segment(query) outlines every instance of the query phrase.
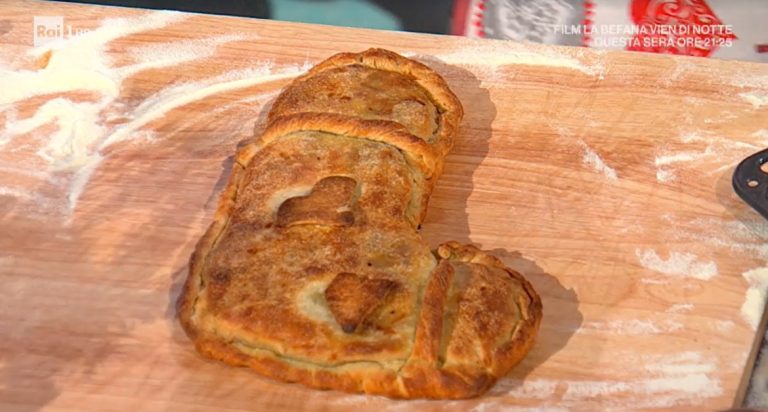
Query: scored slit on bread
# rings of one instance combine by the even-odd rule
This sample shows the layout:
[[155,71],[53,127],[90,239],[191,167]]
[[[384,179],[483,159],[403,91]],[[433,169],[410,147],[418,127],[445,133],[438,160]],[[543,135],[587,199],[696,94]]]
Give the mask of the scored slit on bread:
[[184,328],[202,354],[231,364],[247,366],[266,376],[319,388],[368,393],[400,398],[465,398],[481,394],[522,359],[531,347],[542,317],[541,300],[528,282],[497,259],[472,246],[449,242],[432,251],[416,230],[424,218],[429,198],[452,144],[463,113],[461,105],[440,76],[422,64],[378,48],[359,53],[341,53],[322,62],[287,86],[273,104],[264,133],[241,149],[211,225],[199,242],[191,259],[189,275],[179,300],[179,317]]

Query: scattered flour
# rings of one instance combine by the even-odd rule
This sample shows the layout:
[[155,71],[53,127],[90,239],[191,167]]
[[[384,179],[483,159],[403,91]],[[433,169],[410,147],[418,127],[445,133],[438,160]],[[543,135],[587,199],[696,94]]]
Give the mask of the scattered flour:
[[[527,379],[523,381],[515,380],[502,380],[493,391],[500,395],[514,399],[529,399],[546,400],[552,402],[541,406],[569,407],[583,404],[580,402],[599,400],[600,410],[608,407],[655,408],[667,408],[678,405],[699,405],[706,404],[708,398],[719,396],[723,393],[720,380],[710,375],[719,369],[717,359],[699,352],[687,351],[683,352],[639,354],[635,352],[613,353],[609,357],[619,360],[630,369],[626,373],[633,379],[600,381],[594,380],[571,380]],[[608,397],[614,395],[621,395],[617,400]]]
[[670,155],[663,155],[655,157],[655,166],[663,166],[675,163],[684,162],[688,162],[698,160],[704,157],[710,156],[714,154],[712,146],[708,146],[703,152],[683,152],[677,153]]
[[712,372],[716,370],[717,366],[713,359],[705,360],[701,353],[690,351],[685,352],[661,355],[643,355],[640,362],[644,367],[646,371],[652,372],[657,376],[669,377],[696,374],[704,374]]
[[575,53],[560,52],[548,47],[539,48],[516,43],[496,41],[482,41],[466,40],[468,44],[448,53],[436,55],[435,57],[448,64],[466,67],[479,74],[482,80],[499,80],[501,75],[497,70],[503,66],[516,65],[544,66],[568,69],[601,79],[604,77],[606,70],[598,54],[589,51],[579,50]]
[[760,129],[756,131],[750,136],[755,137],[761,139],[760,143],[764,146],[768,145],[768,129]]
[[89,158],[87,162],[74,172],[67,194],[67,202],[69,212],[73,212],[78,200],[84,191],[91,176],[103,159],[102,154],[96,153]]
[[653,284],[655,285],[668,284],[671,282],[667,279],[662,279],[646,278],[642,278],[640,283],[647,284]]
[[680,136],[680,141],[684,143],[688,143],[705,141],[708,139],[704,137],[703,137],[699,131],[690,131],[688,132],[682,133]]
[[635,253],[643,267],[657,272],[673,276],[684,277],[691,277],[702,280],[707,280],[719,274],[716,263],[712,261],[705,262],[701,261],[697,261],[698,257],[690,253],[671,252],[669,258],[664,261],[653,249],[636,249]]
[[15,188],[8,187],[4,187],[0,186],[0,197],[4,196],[8,196],[16,198],[31,199],[35,199],[35,193]]
[[50,52],[50,58],[46,66],[39,70],[13,70],[0,64],[0,77],[4,84],[13,84],[15,87],[3,87],[0,91],[0,105],[16,102],[33,96],[77,90],[91,91],[104,96],[115,98],[119,93],[120,82],[114,70],[109,69],[109,59],[104,56],[105,45],[114,40],[127,35],[160,28],[184,18],[182,13],[162,11],[149,13],[137,18],[108,19],[97,29],[81,35],[33,49],[30,54],[38,58]]
[[761,91],[752,91],[750,92],[740,93],[739,96],[740,97],[752,105],[756,109],[768,104],[768,93]]
[[676,376],[669,376],[628,381],[591,381],[569,382],[568,387],[563,397],[564,400],[588,399],[599,398],[620,394],[625,395],[621,401],[632,408],[653,407],[669,407],[682,404],[700,404],[708,398],[721,395],[723,391],[719,380],[711,377],[704,373],[684,373]]
[[[703,142],[708,144],[704,152],[695,153],[695,158],[690,160],[697,160],[702,157],[721,154],[719,152],[737,149],[747,149],[751,150],[758,149],[762,146],[753,141],[747,142],[730,137],[719,136],[707,131],[696,130],[687,132],[680,135],[679,141],[686,144]],[[736,118],[732,114],[729,118]],[[754,132],[751,137],[755,137]]]
[[147,124],[162,117],[168,112],[174,109],[185,105],[228,90],[241,89],[269,82],[298,76],[309,68],[306,64],[302,66],[290,65],[273,71],[273,62],[264,62],[255,68],[244,70],[235,70],[213,78],[197,82],[184,83],[168,87],[142,102],[134,111],[132,120],[116,128],[104,141],[103,146],[108,146],[127,139],[138,129]]
[[664,169],[658,168],[656,174],[657,181],[664,183],[667,182],[675,181],[676,179],[676,175],[672,171]]
[[[134,74],[148,69],[169,67],[215,55],[218,46],[230,42],[254,38],[254,36],[230,35],[139,46],[126,50],[133,62],[114,68],[106,52],[111,41],[130,34],[163,27],[183,18],[183,14],[171,12],[152,12],[138,18],[105,20],[101,27],[86,34],[33,49],[31,56],[48,56],[48,63],[40,70],[12,70],[0,64],[0,81],[16,86],[12,88],[0,88],[0,106],[13,103],[33,96],[78,91],[90,91],[101,96],[99,100],[82,102],[60,97],[49,100],[27,119],[17,119],[14,111],[8,110],[4,129],[0,131],[0,147],[18,137],[30,133],[47,124],[56,125],[55,131],[45,136],[46,142],[36,153],[48,166],[46,179],[50,182],[63,182],[66,187],[67,211],[71,214],[90,177],[104,158],[106,149],[121,141],[146,139],[152,134],[140,129],[176,108],[224,91],[244,88],[263,83],[296,76],[306,70],[306,66],[288,66],[275,68],[273,62],[257,62],[251,69],[230,71],[208,79],[171,85],[149,97],[133,109],[127,109],[118,99],[122,82]],[[110,124],[117,119],[118,124]]]
[[715,327],[717,331],[722,332],[729,332],[735,327],[735,323],[733,321],[727,320],[719,320],[715,321]]
[[745,67],[743,67],[736,70],[728,76],[725,80],[732,85],[737,87],[755,89],[768,89],[768,75],[757,75],[751,70]]
[[667,313],[676,313],[689,312],[693,310],[695,305],[691,304],[675,304],[666,310]]
[[[670,154],[659,155],[655,157],[656,175],[657,181],[664,183],[677,180],[676,174],[671,170],[664,167],[676,163],[694,161],[713,154],[711,146],[708,146],[704,152],[685,152]],[[696,141],[701,138],[698,134],[689,133],[682,136],[681,139],[685,142]]]
[[684,101],[687,105],[696,106],[701,106],[705,104],[707,100],[695,97],[687,96],[685,98],[684,96]]
[[679,137],[680,142],[686,144],[700,144],[706,146],[699,150],[671,151],[667,148],[662,148],[656,156],[654,160],[657,181],[663,183],[677,180],[677,170],[707,162],[707,175],[717,174],[732,167],[744,158],[768,144],[768,138],[754,133],[746,139],[737,139],[732,137],[718,135],[702,130],[694,130],[681,133]]
[[132,48],[127,53],[134,59],[135,63],[116,68],[120,76],[124,78],[144,70],[165,67],[171,67],[183,63],[203,59],[215,55],[217,48],[222,45],[227,43],[245,40],[252,40],[258,37],[251,35],[228,34],[214,37],[187,40],[164,43],[155,43]]
[[591,148],[585,147],[583,156],[582,161],[586,164],[591,166],[595,170],[605,175],[608,179],[612,180],[616,180],[618,179],[616,171],[612,168],[606,165],[600,156],[593,150]]
[[[511,382],[507,380],[503,380],[497,384],[500,388],[494,388],[494,391],[498,389],[504,389],[504,396],[506,397],[528,399],[548,399],[553,397],[556,391],[558,385],[557,381],[541,379],[528,379],[522,382],[518,381]],[[511,385],[513,387],[507,390],[506,387]]]
[[757,330],[765,309],[766,297],[768,293],[768,267],[763,267],[744,272],[742,275],[749,285],[741,311],[742,316],[752,328],[753,330]]
[[622,335],[640,336],[641,335],[654,335],[664,333],[671,333],[682,329],[684,325],[682,323],[670,320],[665,320],[659,323],[648,320],[633,319],[635,320],[594,321],[592,322],[584,322],[575,333],[588,333],[595,332]]
[[[694,219],[687,221],[676,222],[674,231],[669,234],[669,239],[676,241],[693,241],[708,245],[727,249],[732,252],[760,259],[768,260],[768,226],[768,222],[761,219],[748,222],[743,222],[739,220],[730,220],[714,218],[708,219]],[[708,228],[703,232],[701,228]]]
[[610,180],[619,180],[615,170],[607,165],[599,155],[583,141],[579,140],[578,143],[583,149],[582,161],[584,164],[589,166],[594,170],[602,174]]

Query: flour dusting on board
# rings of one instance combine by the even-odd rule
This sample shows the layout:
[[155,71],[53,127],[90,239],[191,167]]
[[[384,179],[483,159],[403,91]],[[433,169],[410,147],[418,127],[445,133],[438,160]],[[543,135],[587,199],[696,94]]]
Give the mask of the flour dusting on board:
[[576,137],[570,129],[559,124],[550,124],[550,127],[557,131],[560,138],[569,143],[577,143],[582,149],[582,163],[587,166],[603,175],[608,179],[614,181],[618,180],[617,172],[612,167],[608,166],[598,153],[583,140]]
[[689,253],[671,252],[666,260],[662,258],[653,249],[636,249],[635,253],[644,268],[668,275],[679,277],[690,277],[702,280],[708,280],[719,274],[715,261],[700,261],[696,255]]
[[[542,407],[557,407],[566,408],[577,405],[586,400],[599,400],[601,407],[664,408],[683,406],[706,405],[708,399],[722,395],[723,391],[720,379],[710,376],[719,369],[718,359],[710,355],[693,351],[639,354],[635,352],[624,353],[616,352],[604,354],[627,366],[628,376],[634,377],[627,380],[615,380],[531,379],[519,380],[507,379],[500,381],[492,390],[491,395],[501,395],[515,399],[533,399],[548,401]],[[620,399],[611,397],[620,394]]]
[[744,158],[768,144],[768,138],[761,135],[758,131],[749,135],[746,139],[742,137],[738,138],[716,134],[698,129],[683,131],[678,137],[679,142],[685,144],[686,148],[682,150],[672,150],[666,144],[658,149],[654,161],[656,169],[656,178],[658,182],[665,183],[678,180],[678,172],[688,169],[706,167],[709,175],[722,173],[727,169],[732,167]]
[[664,169],[657,169],[656,176],[658,181],[663,183],[668,182],[675,181],[676,179],[676,175],[672,171]]
[[[0,89],[0,104],[11,104],[37,95],[89,91],[101,97],[95,100],[84,101],[62,96],[49,100],[28,117],[20,119],[12,109],[6,111],[4,129],[0,130],[0,148],[7,148],[14,140],[27,135],[22,141],[44,140],[36,153],[44,168],[46,182],[65,187],[65,213],[71,215],[91,176],[105,157],[105,151],[116,143],[151,138],[151,133],[141,129],[152,122],[161,119],[170,111],[215,94],[291,77],[306,71],[307,67],[295,65],[276,67],[272,61],[256,62],[251,68],[226,72],[206,79],[173,84],[144,99],[138,106],[131,108],[119,100],[122,82],[143,70],[162,68],[199,60],[214,55],[218,47],[227,43],[255,38],[255,36],[230,35],[139,46],[127,49],[126,53],[133,61],[118,67],[112,65],[107,51],[109,42],[127,35],[163,27],[184,18],[181,13],[153,12],[137,18],[105,20],[101,27],[86,34],[34,49],[29,53],[33,56],[46,56],[47,63],[39,70],[0,68],[0,80],[16,87]],[[52,132],[34,133],[49,125],[56,126]],[[16,198],[30,197],[17,193]],[[6,190],[6,195],[13,195],[12,190]]]
[[756,109],[768,104],[768,93],[761,91],[752,91],[750,92],[740,93],[739,96],[740,97],[752,105]]
[[751,134],[751,136],[760,139],[760,142],[762,146],[768,146],[768,129],[759,129]]
[[617,180],[618,178],[616,171],[612,168],[607,165],[603,160],[593,149],[588,146],[584,142],[580,142],[583,148],[582,162],[592,168],[596,171],[601,173],[610,180]]
[[743,317],[753,330],[757,330],[759,324],[762,318],[768,292],[768,267],[763,267],[744,272],[742,275],[749,285],[741,311]]
[[[583,405],[583,401],[599,401],[601,408],[668,408],[676,406],[707,405],[708,399],[722,395],[723,391],[721,381],[711,375],[720,369],[718,359],[709,354],[693,351],[639,354],[635,352],[619,352],[603,353],[625,365],[630,379],[622,380],[524,379],[503,379],[492,389],[490,395],[494,398],[499,395],[504,398],[540,400],[545,402],[538,405],[545,409],[551,407],[569,409],[576,406]],[[498,403],[484,402],[479,410],[494,409]]]
[[227,43],[256,38],[252,35],[227,34],[213,37],[178,41],[163,43],[154,43],[133,48],[127,52],[136,63],[116,68],[121,72],[120,74],[126,77],[132,74],[148,69],[173,66],[183,63],[203,59],[215,55],[217,48]]
[[503,79],[497,69],[505,66],[520,65],[544,66],[567,69],[603,79],[605,73],[605,69],[598,53],[591,51],[579,50],[569,53],[556,51],[550,48],[533,51],[530,46],[508,42],[465,40],[469,44],[444,54],[435,55],[444,63],[466,67],[479,74],[482,80],[492,80],[499,81]]
[[527,379],[523,380],[510,378],[504,378],[497,382],[490,390],[489,395],[494,396],[498,395],[515,399],[533,399],[542,400],[555,398],[558,391],[558,387],[561,386],[557,381],[544,379]]
[[645,335],[651,335],[671,333],[682,329],[684,324],[669,319],[657,322],[651,320],[633,319],[629,320],[597,321],[592,321],[584,322],[576,332],[581,334],[586,333],[602,333],[618,335],[628,335],[632,336]]
[[685,162],[689,162],[701,159],[702,158],[714,155],[713,147],[709,146],[704,151],[698,152],[682,152],[676,153],[669,155],[665,155],[657,156],[655,160],[655,166],[663,166],[675,163]]
[[718,320],[714,322],[715,328],[718,332],[726,333],[732,331],[732,330],[735,326],[735,322],[728,320]]
[[[730,220],[711,218],[706,219],[699,218],[676,222],[675,230],[668,234],[669,240],[680,241],[693,241],[712,246],[724,248],[731,252],[759,259],[768,260],[768,222],[762,219],[758,219],[750,221]],[[708,228],[703,232],[701,228]]]
[[[631,405],[632,408],[667,408],[678,405],[699,405],[706,404],[708,398],[721,395],[723,390],[719,379],[709,376],[710,372],[714,371],[716,367],[715,363],[702,361],[698,353],[684,353],[677,355],[673,355],[665,361],[655,363],[651,360],[644,360],[638,363],[656,377],[625,381],[583,381],[569,383],[563,399],[572,400],[600,398],[601,404],[607,406],[605,402],[617,402],[616,406],[626,406]],[[611,400],[607,397],[613,395],[623,395],[621,400]]]
[[671,313],[680,313],[689,312],[693,310],[694,309],[694,305],[689,303],[685,304],[674,304],[664,312]]
[[45,67],[39,70],[16,70],[0,65],[0,77],[4,84],[13,84],[15,87],[3,87],[0,91],[0,105],[11,103],[41,94],[66,92],[73,90],[91,91],[104,96],[116,97],[119,93],[119,81],[116,77],[114,71],[109,68],[109,61],[103,54],[104,46],[113,40],[124,36],[149,30],[161,28],[173,22],[183,19],[184,14],[173,12],[153,12],[137,18],[106,19],[99,28],[90,32],[31,50],[30,55],[37,57],[42,57],[49,53],[49,59]]

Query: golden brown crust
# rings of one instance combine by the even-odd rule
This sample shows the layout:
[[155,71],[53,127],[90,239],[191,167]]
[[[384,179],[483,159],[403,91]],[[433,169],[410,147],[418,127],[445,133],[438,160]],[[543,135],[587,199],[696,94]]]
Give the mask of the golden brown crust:
[[[321,131],[339,135],[372,140],[388,144],[398,149],[418,167],[426,177],[431,177],[435,170],[439,155],[422,140],[415,137],[407,132],[403,126],[395,122],[378,120],[369,120],[330,113],[314,113],[308,112],[281,117],[273,120],[257,141],[249,146],[263,147],[284,136],[301,131]],[[251,159],[256,148],[248,147],[240,152],[237,159],[238,163],[246,165]]]
[[[404,57],[396,53],[383,49],[373,48],[360,53],[339,53],[320,63],[295,80],[274,102],[268,118],[269,123],[282,116],[316,110],[308,110],[312,100],[318,98],[317,86],[308,88],[308,93],[302,93],[304,84],[325,72],[336,69],[342,69],[352,66],[361,66],[365,68],[395,73],[412,80],[430,96],[433,104],[439,109],[439,124],[431,145],[438,157],[437,178],[442,168],[442,160],[453,147],[455,136],[463,115],[463,108],[456,95],[452,92],[443,78],[424,64]],[[338,93],[339,85],[330,79],[323,84],[334,93]],[[338,108],[329,107],[326,100],[323,112],[344,112],[344,110],[336,111]],[[391,118],[391,113],[381,118]],[[297,102],[293,97],[299,97]]]
[[[461,245],[455,242],[448,242],[437,249],[447,255],[436,268],[425,292],[424,303],[420,316],[420,324],[416,331],[414,350],[406,363],[400,369],[371,367],[362,362],[358,366],[347,364],[340,368],[326,367],[293,359],[288,361],[281,355],[269,350],[256,350],[245,352],[207,331],[196,331],[190,334],[198,350],[207,356],[237,366],[249,366],[263,375],[288,382],[295,382],[319,389],[332,389],[350,392],[357,392],[401,398],[462,399],[476,396],[483,393],[498,379],[502,377],[526,355],[532,345],[542,317],[541,300],[532,287],[521,275],[507,268],[495,258],[470,245]],[[497,347],[493,353],[494,358],[491,365],[482,365],[474,361],[441,367],[438,353],[446,295],[452,276],[451,262],[484,265],[504,271],[507,276],[520,284],[526,293],[518,295],[525,299],[527,314],[516,330],[515,338]],[[185,329],[189,333],[189,325],[185,323]]]
[[441,125],[433,139],[415,136],[408,128],[422,130],[419,116],[406,116],[408,127],[394,120],[357,118],[347,113],[284,113],[278,106],[262,136],[239,150],[229,182],[222,195],[214,220],[197,245],[190,262],[189,274],[178,303],[180,322],[200,353],[233,365],[247,366],[266,376],[319,388],[384,395],[397,398],[466,398],[481,394],[524,357],[533,343],[542,315],[541,300],[528,282],[497,259],[472,246],[449,242],[432,252],[414,229],[424,216],[426,204],[461,115],[460,105],[439,76],[422,65],[387,51],[373,49],[362,53],[337,55],[313,68],[284,91],[278,102],[314,76],[355,65],[407,75],[428,92],[441,113]]

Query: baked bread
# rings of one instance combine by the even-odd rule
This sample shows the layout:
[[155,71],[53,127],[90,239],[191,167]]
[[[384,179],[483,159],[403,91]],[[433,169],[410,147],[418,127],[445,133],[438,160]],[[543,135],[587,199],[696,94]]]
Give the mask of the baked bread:
[[184,329],[203,355],[234,365],[249,366],[264,375],[317,388],[385,395],[400,398],[466,398],[481,394],[522,359],[532,345],[542,317],[542,302],[527,280],[495,258],[474,247],[449,241],[432,252],[417,230],[425,214],[428,200],[462,116],[462,106],[441,77],[422,64],[385,50],[373,49],[358,54],[342,53],[324,61],[288,86],[275,101],[262,136],[239,149],[233,170],[212,223],[192,254],[188,278],[179,300],[179,316]]

